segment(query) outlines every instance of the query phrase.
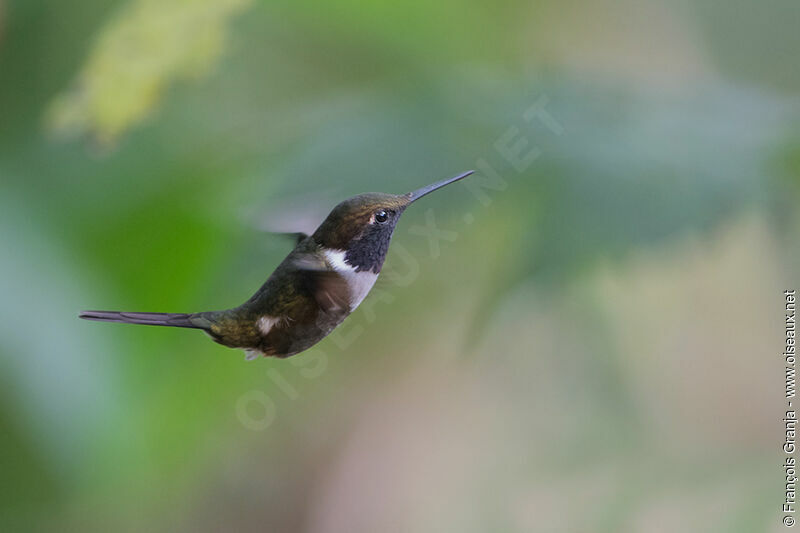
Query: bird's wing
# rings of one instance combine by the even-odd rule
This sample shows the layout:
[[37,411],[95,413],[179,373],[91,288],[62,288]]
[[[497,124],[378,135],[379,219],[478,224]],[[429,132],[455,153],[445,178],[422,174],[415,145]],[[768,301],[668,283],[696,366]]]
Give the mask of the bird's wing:
[[303,232],[273,232],[271,231],[267,233],[281,237],[287,238],[294,241],[295,245],[300,243],[308,237],[308,234]]
[[316,254],[297,254],[293,261],[307,288],[311,293],[318,304],[325,312],[350,311],[350,288],[345,278],[334,270],[321,258]]

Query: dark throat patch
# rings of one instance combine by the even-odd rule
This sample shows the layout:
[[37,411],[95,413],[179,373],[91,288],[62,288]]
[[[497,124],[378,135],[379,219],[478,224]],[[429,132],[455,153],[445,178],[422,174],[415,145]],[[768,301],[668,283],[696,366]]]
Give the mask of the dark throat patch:
[[358,239],[351,241],[350,245],[345,254],[345,262],[353,266],[357,272],[368,271],[375,273],[379,273],[387,254],[394,228],[394,224],[390,225],[371,225],[366,228],[362,236]]

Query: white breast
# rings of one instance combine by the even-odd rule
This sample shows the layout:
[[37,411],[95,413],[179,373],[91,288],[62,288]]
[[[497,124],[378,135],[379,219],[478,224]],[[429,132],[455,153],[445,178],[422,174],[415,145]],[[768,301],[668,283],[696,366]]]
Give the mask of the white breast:
[[355,268],[345,262],[345,251],[341,250],[327,249],[323,252],[329,265],[346,280],[350,293],[350,310],[353,311],[363,300],[367,296],[379,275],[369,271],[356,272]]

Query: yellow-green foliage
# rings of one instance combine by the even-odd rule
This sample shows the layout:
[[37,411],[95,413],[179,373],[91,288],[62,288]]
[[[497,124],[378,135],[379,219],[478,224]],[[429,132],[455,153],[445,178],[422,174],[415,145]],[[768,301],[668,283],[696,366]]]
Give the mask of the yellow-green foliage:
[[48,127],[58,133],[89,134],[102,144],[113,142],[125,130],[145,118],[158,102],[166,88],[174,81],[201,77],[215,65],[223,50],[228,25],[232,16],[246,8],[253,0],[131,0],[100,32],[97,42],[72,87],[54,100],[47,115]]

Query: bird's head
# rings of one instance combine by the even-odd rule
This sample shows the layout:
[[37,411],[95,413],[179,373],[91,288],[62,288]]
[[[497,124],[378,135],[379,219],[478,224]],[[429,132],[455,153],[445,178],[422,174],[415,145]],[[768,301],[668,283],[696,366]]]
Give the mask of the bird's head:
[[431,192],[470,175],[474,171],[469,171],[452,178],[446,179],[405,194],[399,195],[383,193],[367,193],[352,197],[338,204],[313,234],[314,240],[327,250],[344,252],[344,261],[357,271],[366,271],[379,272],[386,256],[392,235],[400,216],[410,204]]

